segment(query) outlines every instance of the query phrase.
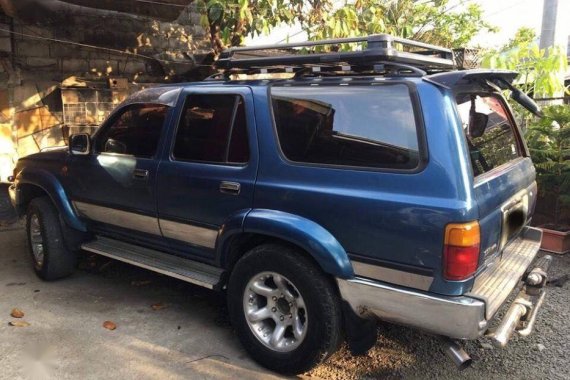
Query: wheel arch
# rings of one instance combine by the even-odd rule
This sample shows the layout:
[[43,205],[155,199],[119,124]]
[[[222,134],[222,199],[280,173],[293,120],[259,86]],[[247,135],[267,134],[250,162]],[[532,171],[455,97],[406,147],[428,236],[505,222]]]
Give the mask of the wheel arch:
[[218,253],[221,266],[230,271],[243,254],[254,247],[266,243],[276,243],[295,247],[314,262],[326,273],[335,277],[344,278],[351,278],[354,274],[352,266],[345,250],[332,234],[316,223],[300,216],[279,211],[262,209],[254,209],[246,215],[241,228],[224,229],[218,241]]
[[87,229],[84,223],[79,219],[66,195],[64,188],[54,175],[44,170],[26,168],[18,174],[16,179],[17,187],[17,208],[19,213],[24,212],[32,199],[42,196],[48,196],[56,208],[67,225],[72,228],[86,233]]

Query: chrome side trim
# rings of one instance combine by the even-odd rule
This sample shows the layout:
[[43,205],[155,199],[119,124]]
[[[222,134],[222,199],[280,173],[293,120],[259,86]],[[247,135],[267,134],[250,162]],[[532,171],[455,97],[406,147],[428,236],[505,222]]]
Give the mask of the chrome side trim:
[[162,230],[163,236],[176,240],[213,249],[215,246],[219,230],[215,229],[206,228],[188,224],[171,221],[163,219],[159,220],[160,229]]
[[355,275],[373,279],[388,283],[409,287],[422,290],[429,290],[433,281],[433,277],[417,274],[376,265],[369,264],[357,261],[351,261]]
[[476,339],[484,333],[487,327],[487,323],[485,319],[485,305],[482,301],[465,296],[449,297],[431,295],[361,278],[354,278],[349,280],[337,279],[338,284],[342,298],[349,303],[352,308],[358,315],[365,316],[373,315],[383,320],[418,328],[427,332],[456,339]]
[[96,205],[88,203],[73,201],[73,204],[79,215],[95,221],[109,224],[151,234],[160,236],[161,234],[157,218],[139,214]]

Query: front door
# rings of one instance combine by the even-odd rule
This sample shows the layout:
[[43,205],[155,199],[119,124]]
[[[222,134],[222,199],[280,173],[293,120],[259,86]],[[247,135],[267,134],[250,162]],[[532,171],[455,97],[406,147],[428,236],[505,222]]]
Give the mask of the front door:
[[88,221],[92,230],[126,238],[159,239],[161,235],[157,217],[155,187],[158,163],[157,157],[159,144],[169,107],[164,105],[148,104],[131,104],[117,111],[94,136],[92,154],[85,156],[73,156],[69,165],[67,180],[70,198],[79,214]]
[[171,131],[173,143],[167,159],[161,162],[158,177],[157,197],[161,231],[164,237],[168,238],[172,248],[185,255],[197,256],[204,261],[214,261],[213,252],[220,227],[229,221],[243,215],[252,207],[254,185],[257,169],[257,146],[251,89],[234,87],[215,91],[211,89],[189,89],[180,100],[183,104],[180,112],[178,126]]

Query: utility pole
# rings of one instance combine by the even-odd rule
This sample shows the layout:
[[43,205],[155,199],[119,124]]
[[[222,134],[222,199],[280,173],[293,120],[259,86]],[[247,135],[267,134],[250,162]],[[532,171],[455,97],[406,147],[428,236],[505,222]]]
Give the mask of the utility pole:
[[558,0],[544,0],[543,7],[542,24],[541,28],[540,43],[540,49],[548,48],[554,45],[555,41],[558,11]]
[[[570,1],[566,0],[544,0],[542,22],[539,49],[547,49],[554,46],[559,46],[562,50],[563,54],[567,56],[570,43],[569,35],[570,31],[567,19],[570,11],[569,6]],[[562,82],[564,81],[565,73],[560,71],[559,75]],[[555,96],[563,96],[563,92],[559,94],[555,94]],[[563,102],[558,100],[554,103]]]
[[556,45],[566,50],[568,43],[568,36],[570,32],[567,19],[570,11],[568,4],[568,0],[544,0],[541,32],[540,39],[540,48],[543,49]]

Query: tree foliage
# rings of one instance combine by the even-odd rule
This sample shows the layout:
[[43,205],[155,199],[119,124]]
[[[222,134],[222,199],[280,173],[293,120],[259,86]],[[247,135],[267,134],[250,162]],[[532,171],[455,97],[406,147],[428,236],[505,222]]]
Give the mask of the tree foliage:
[[[548,49],[540,49],[528,28],[521,28],[507,44],[499,49],[487,52],[482,61],[481,66],[486,68],[510,70],[520,72],[514,84],[529,96],[536,98],[548,98],[559,96],[568,91],[564,84],[564,75],[568,66],[567,59],[563,49],[555,46]],[[510,101],[517,120],[524,130],[534,117],[516,102]]]
[[314,0],[310,1],[304,0],[213,0],[206,1],[200,0],[196,2],[196,6],[204,10],[201,23],[208,28],[213,49],[217,54],[226,47],[242,45],[245,37],[267,34],[275,27],[279,25],[291,25],[298,22],[303,25],[314,24],[318,22],[317,18],[327,13],[332,5],[333,0]]
[[513,49],[517,48],[522,45],[528,45],[535,42],[537,38],[536,33],[533,28],[527,27],[520,27],[515,33],[515,35],[501,48],[499,50],[504,52]]
[[521,90],[530,95],[536,97],[552,97],[565,91],[563,74],[565,73],[568,65],[566,55],[562,49],[556,46],[546,49],[539,49],[538,45],[527,35],[518,34],[506,45],[500,49],[491,51],[486,54],[482,61],[482,66],[487,68],[513,70],[519,72],[519,76],[516,84]]
[[560,218],[564,209],[570,208],[570,105],[554,105],[543,108],[544,118],[538,120],[529,127],[527,133],[528,144],[537,172],[537,178],[539,189],[544,196],[553,197],[555,201],[554,218],[554,224],[560,226]]
[[321,18],[319,24],[315,27],[311,25],[304,25],[304,29],[309,32],[309,37],[313,39],[349,37],[381,33],[385,33],[406,38],[448,47],[465,47],[477,33],[484,30],[495,31],[494,27],[484,21],[482,8],[477,4],[472,3],[466,6],[461,2],[451,6],[449,0],[418,1],[414,0],[398,0],[394,1],[380,0],[358,0],[356,1],[345,1],[344,5],[331,11],[327,16]]
[[201,22],[208,28],[213,49],[219,53],[224,47],[241,45],[245,37],[267,34],[276,26],[298,24],[311,39],[352,37],[380,33],[385,33],[449,47],[465,47],[479,31],[496,31],[494,27],[484,21],[481,5],[464,1],[451,5],[449,0],[357,0],[340,2],[336,0],[225,0],[201,0],[195,3],[205,10]]

